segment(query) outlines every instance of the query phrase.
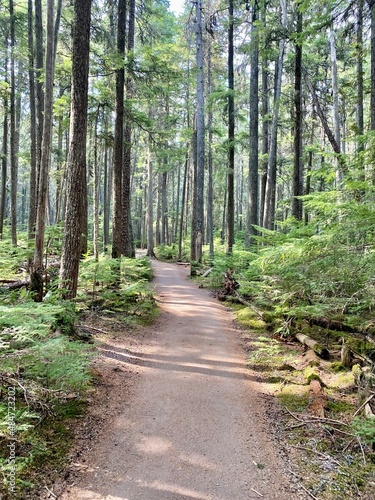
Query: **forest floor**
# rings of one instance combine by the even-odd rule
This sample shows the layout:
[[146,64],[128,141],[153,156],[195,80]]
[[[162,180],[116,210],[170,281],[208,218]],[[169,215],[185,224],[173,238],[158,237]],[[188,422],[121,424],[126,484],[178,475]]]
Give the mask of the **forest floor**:
[[154,261],[156,297],[161,310],[158,320],[151,326],[124,332],[112,324],[110,329],[103,318],[92,318],[93,324],[110,333],[99,341],[100,356],[95,361],[94,369],[98,375],[87,413],[76,428],[77,443],[70,457],[70,465],[64,477],[52,487],[44,489],[43,498],[58,498],[64,500],[106,499],[179,500],[185,499],[240,500],[261,498],[279,500],[308,498],[296,478],[287,472],[289,465],[286,452],[277,440],[278,407],[263,389],[261,378],[246,366],[246,353],[241,342],[241,331],[234,321],[231,311],[188,279],[188,269],[182,266]]

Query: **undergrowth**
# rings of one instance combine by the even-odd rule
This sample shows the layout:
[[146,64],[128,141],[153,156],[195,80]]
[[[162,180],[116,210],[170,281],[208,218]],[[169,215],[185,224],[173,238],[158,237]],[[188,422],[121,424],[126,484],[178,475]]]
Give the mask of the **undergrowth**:
[[[0,497],[4,499],[37,498],[36,490],[43,484],[49,484],[48,471],[56,471],[66,466],[66,456],[73,439],[70,421],[85,411],[85,397],[91,386],[91,361],[95,353],[95,346],[92,340],[80,336],[78,321],[86,312],[94,310],[103,314],[113,315],[128,326],[140,321],[147,322],[155,315],[155,305],[149,284],[152,274],[149,259],[122,259],[119,272],[119,262],[102,255],[99,262],[88,256],[81,264],[78,298],[73,301],[61,301],[55,282],[48,283],[48,291],[42,303],[35,303],[25,288],[9,292],[5,284],[0,290]],[[0,242],[0,250],[5,257],[0,264],[2,276],[8,280],[23,280],[26,275],[27,248],[14,249],[7,242]]]

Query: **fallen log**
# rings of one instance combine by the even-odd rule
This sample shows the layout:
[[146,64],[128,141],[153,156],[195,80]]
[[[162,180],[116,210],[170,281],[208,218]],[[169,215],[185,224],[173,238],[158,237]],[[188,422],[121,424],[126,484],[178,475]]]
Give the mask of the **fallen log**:
[[260,319],[264,320],[264,313],[255,307],[254,305],[247,301],[242,297],[241,297],[237,291],[234,291],[234,294],[237,299],[239,302],[253,310],[258,316]]
[[[0,287],[6,290],[15,290],[19,289],[23,287],[29,287],[30,283],[30,281],[18,281],[14,282],[10,282],[6,283],[6,286]],[[5,282],[3,282],[4,284],[5,285]]]
[[312,339],[306,335],[301,333],[298,333],[294,336],[304,345],[305,345],[313,350],[320,358],[325,359],[329,359],[329,354],[330,356],[328,349],[323,346],[316,341]]

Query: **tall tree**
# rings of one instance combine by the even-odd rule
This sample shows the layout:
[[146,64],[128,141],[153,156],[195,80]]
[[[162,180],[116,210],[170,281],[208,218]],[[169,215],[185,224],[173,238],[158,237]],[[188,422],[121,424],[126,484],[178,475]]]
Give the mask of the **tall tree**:
[[43,264],[44,241],[46,220],[46,213],[48,190],[48,182],[52,133],[53,92],[54,72],[53,58],[54,56],[54,0],[47,0],[47,30],[45,66],[44,104],[43,123],[43,135],[41,157],[38,187],[37,208],[35,238],[35,245],[32,276],[31,275],[32,284],[31,288],[35,291],[35,300],[41,301],[43,297],[43,278],[42,276]]
[[134,83],[132,76],[134,55],[133,54],[135,41],[135,0],[129,0],[128,32],[127,47],[127,52],[128,68],[125,82],[126,90],[126,100],[128,115],[125,123],[124,138],[123,179],[123,209],[122,235],[123,233],[122,252],[125,257],[134,257],[135,253],[132,228],[131,215],[131,176],[132,164],[131,160],[132,150],[132,126],[130,113],[134,91],[133,87]]
[[10,155],[11,177],[11,230],[12,244],[17,247],[17,183],[18,177],[17,144],[16,110],[16,88],[15,67],[16,63],[15,58],[15,47],[16,43],[15,32],[15,22],[14,5],[13,0],[9,0],[10,24],[10,37],[11,59],[10,94]]
[[195,227],[193,244],[195,248],[195,260],[200,262],[202,257],[202,252],[204,228],[204,179],[205,157],[205,126],[204,87],[203,52],[202,8],[202,0],[197,0],[195,7],[196,21],[195,25],[196,33],[196,173],[194,180],[196,193],[195,202]]
[[297,20],[295,46],[294,86],[294,157],[293,182],[292,215],[298,220],[302,220],[302,202],[299,197],[303,194],[303,171],[302,148],[302,139],[303,135],[302,126],[303,119],[302,114],[302,41],[303,17],[301,4],[299,1],[296,5],[296,14]]
[[74,0],[74,24],[73,39],[71,116],[70,123],[67,184],[67,197],[65,219],[65,226],[62,253],[59,287],[63,289],[64,297],[70,299],[76,296],[78,280],[79,262],[81,251],[82,231],[84,224],[86,198],[86,142],[87,120],[88,84],[90,33],[91,9],[91,0]]
[[258,4],[256,0],[253,8],[252,29],[251,33],[250,78],[250,104],[249,127],[249,163],[248,186],[248,194],[246,216],[246,247],[249,248],[253,243],[253,237],[256,233],[254,226],[259,224],[259,216],[258,203],[259,205],[258,187],[259,183],[258,178],[259,133],[258,129],[259,115],[259,107],[258,103],[259,97],[259,52],[258,29],[257,22],[259,17],[258,10]]
[[375,130],[375,0],[367,0],[370,9],[371,23],[371,95],[370,110],[371,126],[371,130]]
[[234,213],[235,209],[234,198],[234,178],[235,156],[235,121],[234,98],[234,15],[233,0],[229,0],[228,15],[229,13],[228,28],[228,149],[227,172],[227,203],[226,246],[226,251],[228,255],[232,255],[234,240]]
[[34,63],[34,40],[33,17],[33,0],[28,0],[28,52],[29,74],[29,85],[30,107],[30,164],[29,207],[28,234],[30,239],[34,237],[35,224],[36,220],[36,199],[37,165],[37,133],[36,110],[36,93]]
[[[9,112],[8,108],[9,106],[8,89],[5,90],[3,98],[3,136],[2,147],[1,170],[1,187],[0,210],[0,239],[3,239],[4,221],[6,209],[7,189],[8,151],[8,140],[9,118]],[[6,51],[4,68],[5,72],[5,82],[7,85],[8,79],[8,36],[6,33],[6,45],[5,47]]]
[[[283,65],[286,41],[283,34],[279,46],[279,54],[275,66],[275,84],[273,110],[271,130],[270,149],[268,161],[266,190],[265,195],[265,206],[263,220],[263,226],[268,229],[273,229],[276,203],[276,182],[277,160],[277,145],[278,127],[282,78]],[[283,28],[286,28],[287,22],[287,5],[286,0],[280,0],[281,10],[281,23]]]
[[121,64],[116,70],[116,97],[115,110],[116,114],[115,121],[113,164],[114,165],[113,174],[113,216],[112,239],[112,258],[120,258],[122,253],[123,219],[123,144],[124,122],[124,90],[125,74],[124,63],[125,41],[126,7],[126,0],[118,0],[117,46],[117,51]]

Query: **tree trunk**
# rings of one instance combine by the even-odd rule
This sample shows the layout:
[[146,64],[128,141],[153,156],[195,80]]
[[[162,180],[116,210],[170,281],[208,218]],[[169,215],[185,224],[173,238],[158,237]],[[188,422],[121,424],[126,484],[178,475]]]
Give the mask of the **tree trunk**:
[[296,4],[297,12],[297,26],[295,48],[295,65],[294,98],[294,157],[293,182],[292,216],[301,222],[302,218],[302,202],[299,198],[303,193],[303,166],[302,153],[303,155],[302,144],[303,133],[302,126],[303,122],[302,109],[302,43],[300,39],[303,27],[302,24],[303,21],[300,1]]
[[195,254],[195,260],[201,263],[202,255],[203,238],[204,230],[204,179],[205,157],[205,129],[204,106],[204,83],[203,60],[203,46],[202,23],[202,0],[197,0],[196,5],[196,66],[197,73],[196,80],[197,90],[196,113],[196,163],[197,167],[195,180],[196,190],[195,219],[195,230],[194,234]]
[[[268,229],[273,229],[276,204],[276,177],[277,155],[277,135],[280,100],[284,54],[286,41],[285,41],[284,37],[280,42],[278,59],[275,68],[275,87],[273,111],[271,131],[270,150],[267,171],[267,178],[265,198],[265,205],[263,221],[263,226]],[[286,28],[287,20],[287,11],[286,0],[280,0],[282,15],[282,25]]]
[[99,200],[100,178],[100,171],[98,159],[98,131],[99,111],[98,107],[94,120],[95,120],[94,133],[94,143],[93,152],[94,156],[93,169],[93,240],[94,256],[96,261],[100,260],[99,259]]
[[10,94],[10,156],[11,178],[11,237],[13,246],[17,246],[17,182],[18,178],[17,157],[17,147],[16,112],[16,90],[15,67],[15,21],[13,0],[9,0],[10,22],[10,36],[11,58],[11,71]]
[[370,9],[371,17],[371,88],[370,109],[370,122],[371,130],[375,130],[375,0],[367,0]]
[[[207,160],[208,166],[207,201],[207,224],[206,231],[207,243],[209,246],[209,251],[210,259],[213,259],[214,255],[213,223],[213,208],[214,204],[213,195],[213,156],[212,147],[213,135],[212,131],[213,117],[213,109],[212,103],[208,102],[208,109],[207,126],[208,134],[208,156]],[[208,46],[208,65],[207,72],[208,88],[207,90],[209,96],[212,91],[212,40],[210,36]]]
[[180,225],[179,229],[178,250],[178,260],[181,261],[182,257],[182,246],[183,236],[184,220],[184,216],[185,210],[187,185],[188,171],[189,164],[188,149],[188,144],[187,149],[185,156],[184,176],[183,183],[182,191],[181,210]]
[[67,198],[65,218],[65,228],[62,252],[59,287],[63,289],[65,298],[70,299],[76,296],[78,280],[79,262],[81,254],[82,232],[87,202],[85,198],[87,194],[86,185],[86,142],[87,120],[88,84],[90,33],[91,9],[91,0],[75,0],[74,6],[73,57],[72,75],[70,135],[69,142],[67,189]]
[[29,73],[29,87],[30,123],[30,167],[29,190],[29,210],[28,233],[29,240],[30,239],[34,238],[35,232],[36,210],[36,191],[37,155],[37,134],[35,82],[34,61],[33,8],[33,4],[32,0],[28,0],[28,51]]
[[150,139],[149,144],[147,163],[148,169],[148,188],[147,211],[147,256],[154,257],[154,242],[153,219],[153,163],[151,153],[151,141]]
[[258,103],[259,95],[259,53],[258,30],[257,24],[258,16],[258,6],[255,2],[253,15],[251,36],[250,75],[250,104],[249,127],[249,163],[248,186],[248,196],[246,214],[246,236],[245,245],[247,249],[254,245],[254,236],[257,232],[253,225],[259,225],[259,210],[258,206],[259,200],[258,194],[259,188],[258,164],[259,146],[258,144],[259,140],[258,123],[259,119],[259,107]]
[[364,86],[363,69],[363,54],[364,50],[363,41],[363,18],[364,0],[357,0],[357,115],[356,117],[357,127],[358,145],[357,150],[359,157],[359,162],[363,171],[362,180],[365,180],[363,159],[361,155],[364,149],[363,135],[364,133],[364,91],[363,84]]
[[[263,222],[265,202],[265,198],[267,178],[267,162],[266,158],[269,152],[269,126],[270,122],[269,117],[269,92],[268,88],[269,84],[269,75],[267,57],[263,54],[262,57],[262,168],[260,194],[260,221]],[[262,25],[264,26],[266,22],[266,10],[264,6],[262,9]]]
[[[0,239],[3,239],[4,221],[6,208],[7,190],[7,182],[8,148],[8,142],[9,114],[8,105],[9,105],[7,93],[4,93],[3,104],[3,142],[2,147],[1,170],[1,188],[0,211]],[[4,63],[5,82],[9,81],[8,80],[8,56],[6,54],[5,65]],[[6,36],[6,51],[8,51],[8,41]]]
[[228,40],[228,148],[227,171],[227,212],[226,235],[226,251],[227,255],[231,255],[233,251],[234,237],[234,213],[235,209],[234,202],[234,171],[235,147],[234,143],[235,139],[235,123],[234,100],[234,33],[233,0],[229,0],[229,13]]
[[43,75],[44,69],[43,40],[43,29],[42,6],[41,0],[35,0],[35,47],[36,51],[35,55],[36,71],[36,113],[37,129],[36,134],[37,146],[36,144],[37,152],[37,161],[36,184],[36,193],[35,220],[33,226],[36,224],[36,216],[39,194],[39,186],[41,163],[43,132],[43,126],[44,116],[43,118],[44,104]]
[[[114,144],[113,162],[114,166],[113,173],[113,199],[112,258],[117,259],[121,257],[122,251],[123,199],[123,146],[124,124],[124,90],[125,74],[124,65],[116,70],[116,99],[115,110],[116,116],[115,121]],[[118,0],[118,18],[117,41],[117,52],[122,62],[124,58],[125,44],[126,5],[126,0]]]
[[[331,27],[329,31],[331,62],[332,91],[333,97],[333,112],[334,134],[335,140],[341,153],[341,140],[340,125],[339,102],[338,82],[336,49],[335,38],[333,27]],[[343,172],[341,168],[341,163],[339,158],[337,159],[336,178],[336,189],[341,189],[343,180]]]
[[135,24],[135,0],[129,0],[128,40],[127,47],[128,70],[125,84],[126,86],[126,100],[128,113],[125,126],[124,137],[123,184],[123,224],[122,228],[123,236],[123,241],[122,254],[126,257],[135,257],[135,251],[134,247],[132,226],[131,219],[131,171],[132,135],[132,128],[130,112],[132,104],[131,103],[134,93],[134,83],[132,75],[132,67],[134,46]]
[[54,71],[53,62],[53,40],[54,0],[48,0],[47,5],[47,29],[46,52],[45,83],[43,135],[38,188],[38,200],[36,224],[35,245],[33,267],[31,282],[31,288],[35,293],[35,301],[41,301],[43,297],[43,281],[42,277],[44,245],[45,225],[48,190],[48,182],[52,133],[53,92]]

